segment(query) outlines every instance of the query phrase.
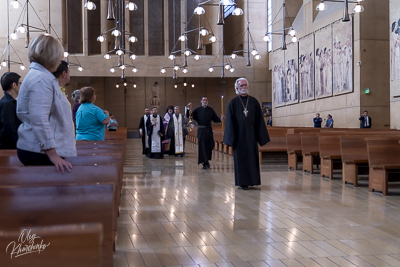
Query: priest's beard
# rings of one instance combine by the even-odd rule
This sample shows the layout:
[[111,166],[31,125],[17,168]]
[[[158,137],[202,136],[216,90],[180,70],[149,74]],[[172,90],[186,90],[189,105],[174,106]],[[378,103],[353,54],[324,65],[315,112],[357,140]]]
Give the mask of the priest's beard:
[[249,92],[249,90],[247,89],[241,89],[239,92],[241,96],[247,96]]

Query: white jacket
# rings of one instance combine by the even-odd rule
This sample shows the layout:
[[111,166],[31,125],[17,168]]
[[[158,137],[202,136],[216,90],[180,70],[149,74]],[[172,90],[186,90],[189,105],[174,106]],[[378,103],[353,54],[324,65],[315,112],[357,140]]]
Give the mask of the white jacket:
[[77,155],[75,143],[75,137],[70,104],[65,96],[61,91],[57,79],[48,70],[38,63],[32,62],[30,65],[30,69],[21,86],[17,103],[17,116],[22,122],[18,130],[19,138],[17,144],[18,149],[39,153],[45,153],[44,151],[55,147],[57,154],[61,157],[71,157]]

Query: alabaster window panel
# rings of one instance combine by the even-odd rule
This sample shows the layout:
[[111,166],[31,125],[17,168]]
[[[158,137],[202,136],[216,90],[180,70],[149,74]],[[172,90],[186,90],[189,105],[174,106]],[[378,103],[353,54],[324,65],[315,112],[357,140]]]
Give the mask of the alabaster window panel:
[[102,31],[101,22],[101,17],[104,12],[101,7],[100,0],[92,0],[92,2],[96,5],[96,9],[95,10],[91,10],[87,12],[87,25],[88,31],[87,29],[88,45],[88,55],[100,55],[101,53],[101,43],[97,41],[97,37],[101,35]]
[[273,98],[275,107],[277,107],[285,105],[286,95],[286,81],[284,58],[285,55],[284,50],[278,49],[273,52],[274,64],[272,73],[273,77]]
[[314,85],[314,75],[315,71],[314,64],[314,32],[308,35],[303,37],[299,40],[299,75],[300,101],[302,102],[310,100],[314,100],[315,96]]
[[333,40],[333,94],[336,95],[344,93],[353,92],[353,47],[352,22],[343,23],[342,21],[338,21],[332,24]]
[[148,43],[151,44],[148,48],[149,50],[149,56],[162,56],[165,54],[164,47],[164,5],[162,0],[152,0],[148,2]]
[[145,41],[144,28],[145,30],[144,23],[144,0],[136,0],[133,2],[137,5],[138,9],[133,12],[126,11],[127,16],[129,16],[129,30],[132,35],[138,38],[138,41],[134,43],[130,43],[130,50],[134,52],[137,55],[145,55]]
[[[171,54],[172,51],[177,51],[181,50],[181,41],[177,40],[183,31],[183,29],[181,29],[181,1],[177,1],[169,0],[168,3],[168,25],[169,33],[168,31],[169,39],[169,45],[168,50]],[[179,52],[173,55],[178,56],[182,53]]]
[[323,28],[322,28],[315,32],[315,90],[316,98],[321,98],[325,97],[332,96],[332,27],[333,26],[329,25]]
[[299,102],[299,84],[298,79],[299,75],[298,62],[298,43],[292,43],[287,45],[287,49],[285,52],[285,71],[286,77],[285,81],[286,85],[286,104],[293,104]]
[[[65,27],[67,30],[66,34],[68,35],[68,52],[72,54],[83,54],[83,26],[82,6],[74,4],[69,1],[67,6],[68,20],[68,27]],[[95,39],[96,41],[97,35]]]

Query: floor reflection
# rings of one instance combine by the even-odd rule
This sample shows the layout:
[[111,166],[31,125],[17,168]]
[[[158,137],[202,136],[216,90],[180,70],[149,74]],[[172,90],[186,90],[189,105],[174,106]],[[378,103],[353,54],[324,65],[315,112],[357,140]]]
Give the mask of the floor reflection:
[[214,151],[210,169],[204,170],[197,163],[197,145],[187,142],[185,157],[165,156],[164,160],[149,159],[141,154],[141,142],[137,139],[129,139],[124,168],[123,184],[114,263],[116,267],[141,266],[272,266],[400,266],[400,197],[393,188],[395,195],[384,197],[379,193],[370,193],[366,185],[356,188],[342,183],[339,178],[332,180],[322,179],[318,173],[314,174],[305,173],[300,170],[290,172],[282,159],[274,163],[272,158],[264,159],[261,168],[261,185],[245,191],[234,186],[233,156]]

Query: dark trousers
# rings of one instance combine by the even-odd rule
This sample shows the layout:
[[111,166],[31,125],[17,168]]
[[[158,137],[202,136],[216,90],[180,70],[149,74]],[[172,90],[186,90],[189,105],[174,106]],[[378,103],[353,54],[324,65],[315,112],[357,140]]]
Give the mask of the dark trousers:
[[19,149],[17,149],[17,154],[19,159],[25,166],[36,165],[54,165],[46,154],[39,153],[27,151]]

